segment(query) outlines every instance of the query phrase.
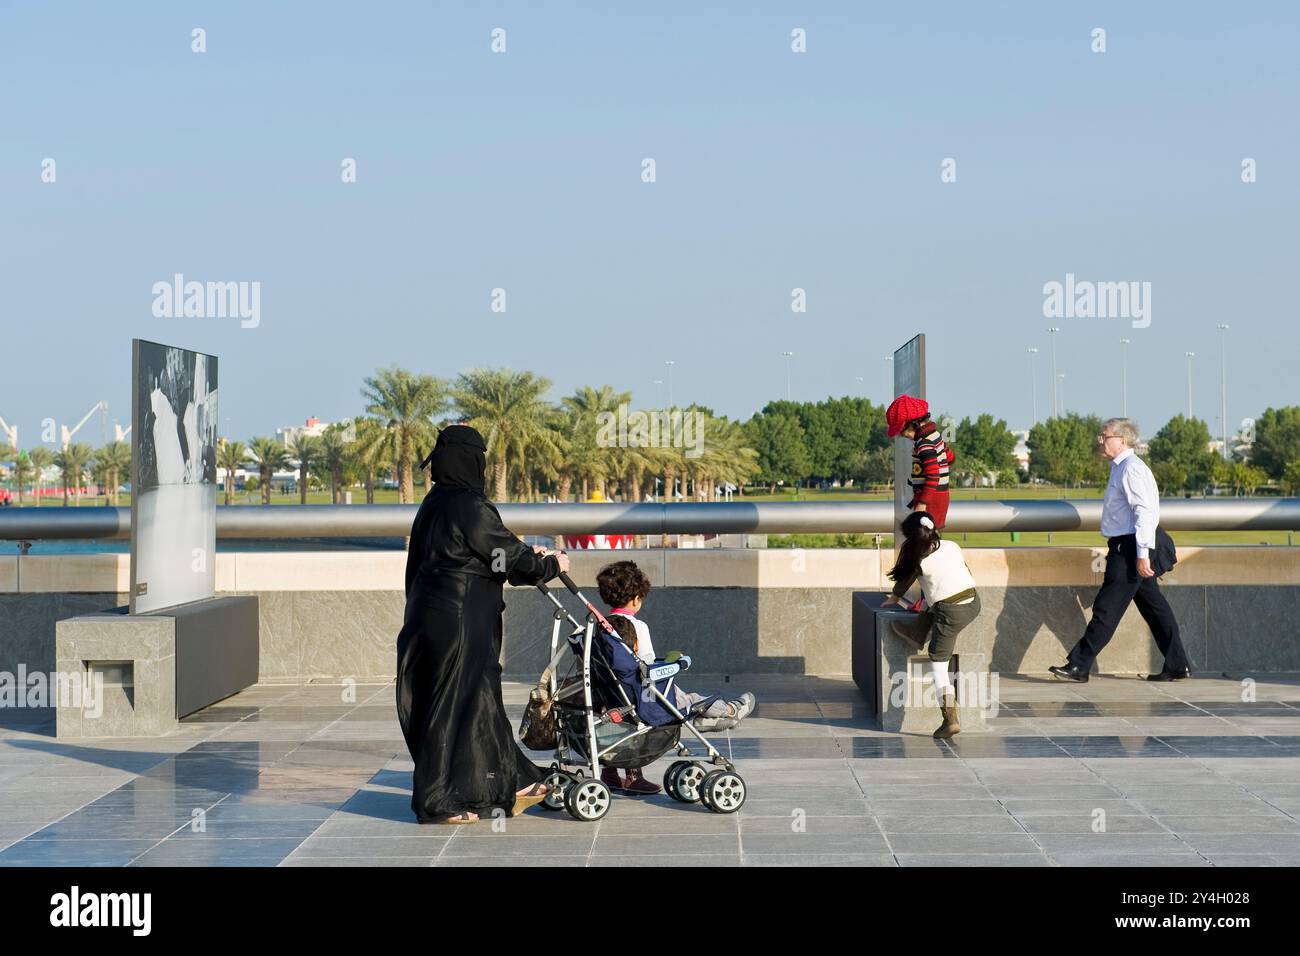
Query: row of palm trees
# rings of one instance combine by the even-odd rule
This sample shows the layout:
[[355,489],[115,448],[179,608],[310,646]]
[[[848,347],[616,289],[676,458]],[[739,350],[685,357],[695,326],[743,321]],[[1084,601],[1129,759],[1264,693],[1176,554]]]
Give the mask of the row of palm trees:
[[[582,387],[556,404],[546,400],[552,382],[533,373],[499,369],[474,370],[449,381],[391,366],[365,379],[362,391],[364,414],[347,425],[333,425],[317,436],[301,434],[284,442],[272,437],[255,437],[246,442],[221,439],[216,464],[224,473],[225,503],[233,504],[236,471],[249,465],[257,469],[262,503],[270,504],[273,475],[296,468],[301,502],[305,503],[310,478],[329,484],[332,502],[341,503],[346,488],[364,484],[367,503],[373,503],[378,480],[395,473],[400,502],[413,502],[417,465],[432,446],[440,427],[451,421],[465,422],[478,429],[486,441],[489,493],[497,500],[571,499],[579,489],[583,501],[595,495],[638,502],[661,481],[664,496],[713,498],[722,484],[743,487],[757,472],[757,456],[742,425],[698,408],[687,409],[703,427],[690,448],[662,441],[654,446],[602,441],[601,418],[630,404],[631,395],[608,386]],[[79,505],[83,478],[89,470],[108,491],[110,503],[116,504],[118,488],[130,471],[130,447],[125,442],[114,442],[97,451],[79,442],[56,454],[40,446],[12,459],[21,504],[23,490],[52,463],[63,471],[66,505],[70,490]]]
[[668,494],[715,496],[721,483],[741,486],[757,472],[757,454],[750,446],[743,426],[698,408],[704,431],[694,449],[668,444],[642,447],[602,443],[599,436],[602,413],[615,415],[632,397],[609,386],[581,388],[555,405],[545,398],[552,382],[533,373],[491,368],[467,372],[450,381],[392,366],[366,379],[362,389],[365,414],[346,426],[332,426],[319,436],[300,436],[286,443],[263,437],[222,444],[217,464],[226,471],[226,501],[230,504],[235,470],[248,462],[257,466],[263,504],[269,503],[271,475],[296,465],[301,500],[305,502],[309,475],[328,476],[332,500],[339,503],[344,487],[363,482],[368,503],[373,501],[376,477],[395,471],[400,502],[413,502],[417,464],[432,446],[440,426],[457,420],[476,427],[485,439],[490,492],[496,500],[536,501],[547,495],[568,501],[580,487],[582,501],[595,494],[639,502],[660,477]]
[[56,452],[44,446],[36,446],[21,454],[15,449],[6,449],[3,459],[9,463],[11,477],[18,493],[19,505],[25,502],[26,489],[32,488],[36,491],[38,500],[43,489],[42,475],[51,465],[59,468],[64,506],[73,503],[80,506],[84,485],[87,477],[106,489],[110,505],[117,505],[120,486],[129,474],[131,466],[131,450],[128,442],[114,441],[97,450],[84,443],[72,443],[62,450]]

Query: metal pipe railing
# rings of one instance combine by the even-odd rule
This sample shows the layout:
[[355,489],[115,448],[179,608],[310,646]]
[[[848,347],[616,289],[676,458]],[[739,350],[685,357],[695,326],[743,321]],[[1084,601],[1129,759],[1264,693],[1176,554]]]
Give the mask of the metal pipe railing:
[[[886,501],[820,502],[614,503],[505,504],[498,506],[505,523],[517,534],[577,534],[600,533],[658,534],[729,533],[890,533],[893,529],[893,503]],[[408,535],[417,505],[279,505],[217,508],[218,538],[380,537]],[[957,501],[950,508],[947,531],[980,532],[1099,530],[1101,500],[1013,500]],[[1167,530],[1300,530],[1300,498],[1242,498],[1238,499],[1165,499],[1161,506],[1161,523]],[[131,509],[106,507],[0,508],[0,540],[78,539],[128,539]]]

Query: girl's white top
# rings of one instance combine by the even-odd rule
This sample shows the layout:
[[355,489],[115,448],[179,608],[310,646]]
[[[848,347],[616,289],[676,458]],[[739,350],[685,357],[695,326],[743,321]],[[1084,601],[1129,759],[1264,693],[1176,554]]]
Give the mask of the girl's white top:
[[[945,539],[940,542],[938,549],[921,561],[918,579],[927,604],[932,606],[936,603],[961,592],[976,587],[976,583],[965,562],[962,550],[955,542]],[[958,603],[970,603],[972,597]]]

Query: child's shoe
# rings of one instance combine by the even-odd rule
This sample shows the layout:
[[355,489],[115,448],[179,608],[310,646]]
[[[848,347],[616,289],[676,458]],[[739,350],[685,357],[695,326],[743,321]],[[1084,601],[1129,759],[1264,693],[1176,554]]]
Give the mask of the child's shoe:
[[702,718],[695,721],[694,725],[700,733],[719,732],[733,729],[739,725],[740,721],[735,717],[724,716],[713,718]]
[[608,767],[602,769],[600,780],[612,791],[624,791],[624,784],[620,777],[617,769]]
[[628,769],[626,773],[626,777],[623,788],[623,792],[633,795],[656,795],[662,791],[662,787],[646,779],[639,769]]

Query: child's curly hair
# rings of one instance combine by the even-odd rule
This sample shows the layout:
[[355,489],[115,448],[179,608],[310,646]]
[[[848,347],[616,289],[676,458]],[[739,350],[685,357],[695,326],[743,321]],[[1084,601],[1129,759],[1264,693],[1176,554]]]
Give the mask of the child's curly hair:
[[620,561],[603,567],[597,575],[597,583],[601,599],[611,608],[623,608],[631,601],[638,598],[644,599],[649,593],[651,586],[648,576],[632,561]]

